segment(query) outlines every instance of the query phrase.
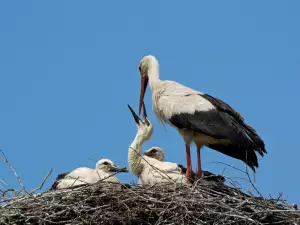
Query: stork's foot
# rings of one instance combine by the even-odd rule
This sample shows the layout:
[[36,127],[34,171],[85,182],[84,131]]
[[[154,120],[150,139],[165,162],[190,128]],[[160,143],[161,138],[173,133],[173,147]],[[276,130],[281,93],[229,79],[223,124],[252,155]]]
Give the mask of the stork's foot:
[[196,176],[196,180],[200,179],[201,178],[203,174],[201,170],[197,172]]

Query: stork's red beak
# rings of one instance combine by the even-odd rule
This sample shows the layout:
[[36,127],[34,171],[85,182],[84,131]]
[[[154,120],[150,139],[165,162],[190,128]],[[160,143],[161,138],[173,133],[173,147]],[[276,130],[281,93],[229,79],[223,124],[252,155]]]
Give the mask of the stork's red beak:
[[144,97],[146,90],[148,82],[148,77],[144,75],[144,76],[141,77],[141,87],[140,96],[139,111],[139,115],[140,115],[142,107],[143,107],[143,103]]

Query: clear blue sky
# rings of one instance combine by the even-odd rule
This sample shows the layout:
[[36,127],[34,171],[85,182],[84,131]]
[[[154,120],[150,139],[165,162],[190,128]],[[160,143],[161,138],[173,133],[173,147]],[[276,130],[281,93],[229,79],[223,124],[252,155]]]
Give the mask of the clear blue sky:
[[[189,1],[126,1],[28,1],[0,1],[0,145],[28,188],[36,187],[51,168],[56,169],[44,187],[49,187],[57,174],[82,166],[94,167],[95,161],[103,157],[110,158],[118,164],[127,166],[127,150],[136,133],[136,126],[127,108],[127,102],[137,110],[140,80],[138,70],[138,62],[145,54],[153,54],[160,60],[162,79],[175,80],[198,90],[223,99],[239,111],[258,132],[265,141],[268,153],[260,162],[256,180],[259,190],[265,195],[277,196],[281,191],[291,203],[300,202],[298,177],[300,152],[297,142],[299,136],[300,30],[299,1]],[[171,128],[164,129],[152,114],[150,91],[145,98],[150,118],[154,125],[154,137],[143,147],[162,146],[166,152],[167,160],[185,164],[185,155],[183,141],[177,132]],[[202,151],[203,169],[220,174],[225,166],[211,163],[215,161],[226,162],[244,170],[243,163],[206,148]],[[0,161],[0,177],[13,187],[17,187],[17,183],[8,167]],[[132,174],[122,174],[118,177],[123,181],[137,180]],[[244,176],[231,169],[226,169],[226,177]],[[245,190],[252,187],[244,183]]]

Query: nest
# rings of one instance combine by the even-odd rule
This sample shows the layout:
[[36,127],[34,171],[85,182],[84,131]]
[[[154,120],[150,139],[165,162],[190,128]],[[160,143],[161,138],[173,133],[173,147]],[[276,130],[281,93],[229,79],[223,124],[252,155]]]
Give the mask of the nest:
[[227,186],[220,182],[204,182],[200,181],[197,185],[191,187],[180,185],[159,185],[148,187],[143,187],[132,184],[128,185],[103,183],[63,190],[49,191],[35,195],[31,194],[26,194],[22,196],[8,199],[4,206],[0,207],[0,224],[116,224],[300,224],[300,211],[291,206],[287,205],[283,200],[277,199],[268,199],[246,195],[237,188]]

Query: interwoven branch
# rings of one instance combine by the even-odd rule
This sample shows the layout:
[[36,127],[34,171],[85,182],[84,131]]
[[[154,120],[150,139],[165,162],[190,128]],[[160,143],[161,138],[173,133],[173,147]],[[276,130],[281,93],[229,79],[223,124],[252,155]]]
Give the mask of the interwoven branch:
[[[222,180],[204,178],[196,182],[198,184],[190,187],[173,183],[169,184],[162,184],[149,187],[143,187],[133,184],[113,184],[102,180],[93,185],[85,185],[64,190],[48,191],[36,195],[35,192],[42,189],[45,182],[52,172],[51,169],[39,186],[30,192],[27,191],[20,178],[2,151],[0,149],[0,160],[4,161],[12,171],[19,183],[21,190],[3,187],[8,185],[1,179],[0,192],[0,224],[99,224],[217,224],[300,224],[300,213],[296,205],[290,206],[283,200],[281,195],[275,199],[266,199],[262,197],[249,196],[241,192],[239,188],[226,186]],[[233,180],[228,181],[232,183],[237,183]]]
[[142,187],[135,185],[127,186],[119,184],[102,183],[66,190],[49,191],[32,196],[26,195],[19,197],[13,198],[5,202],[6,206],[0,207],[0,224],[119,224],[300,224],[300,211],[296,210],[292,207],[286,205],[279,199],[274,200],[258,197],[254,197],[244,194],[236,188],[229,187],[220,182],[204,182],[199,182],[198,187],[176,186],[174,184],[168,185],[158,185],[150,187]]

